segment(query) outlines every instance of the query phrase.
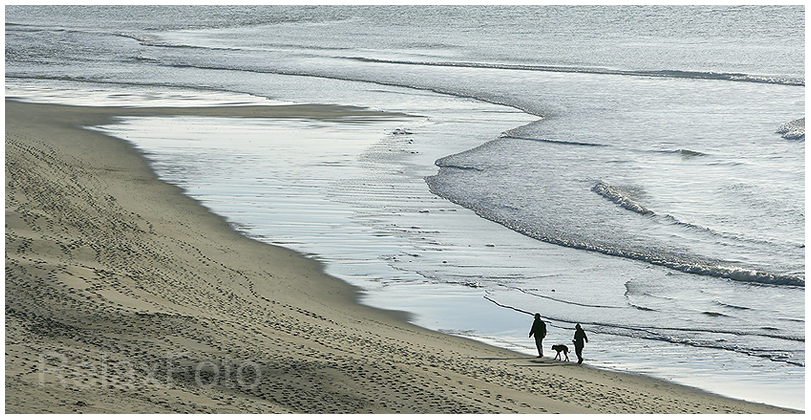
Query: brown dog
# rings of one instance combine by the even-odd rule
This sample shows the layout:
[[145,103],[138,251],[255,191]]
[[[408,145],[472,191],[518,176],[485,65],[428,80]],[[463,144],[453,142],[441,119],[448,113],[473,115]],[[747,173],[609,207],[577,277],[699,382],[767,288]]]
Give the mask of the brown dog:
[[565,361],[569,361],[568,354],[568,347],[564,345],[554,345],[550,348],[553,350],[557,352],[555,359],[557,359],[563,361],[561,358],[561,354],[562,352],[565,357]]

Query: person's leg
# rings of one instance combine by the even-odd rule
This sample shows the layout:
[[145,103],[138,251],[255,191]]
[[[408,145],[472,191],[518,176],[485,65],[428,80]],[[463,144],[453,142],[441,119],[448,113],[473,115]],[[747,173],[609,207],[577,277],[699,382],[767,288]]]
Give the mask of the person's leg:
[[575,351],[578,358],[578,364],[582,364],[583,361],[582,352],[583,347],[581,346],[577,346],[576,344],[575,349]]
[[541,338],[535,337],[536,345],[539,355],[538,357],[542,357],[543,355],[543,349],[542,342],[542,338]]

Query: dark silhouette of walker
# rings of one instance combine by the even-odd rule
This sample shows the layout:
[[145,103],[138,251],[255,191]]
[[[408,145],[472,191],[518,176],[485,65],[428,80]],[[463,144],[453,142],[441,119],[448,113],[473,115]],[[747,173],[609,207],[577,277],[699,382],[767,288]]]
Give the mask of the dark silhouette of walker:
[[546,325],[542,319],[539,313],[536,313],[534,321],[531,328],[529,332],[529,337],[535,336],[535,340],[539,355],[538,358],[541,358],[543,355],[543,350],[542,341],[546,334]]
[[584,349],[584,344],[588,342],[588,339],[584,331],[579,323],[576,326],[576,330],[574,336],[573,342],[575,346],[575,352],[578,358],[578,364],[582,364],[583,360],[582,353],[583,347]]

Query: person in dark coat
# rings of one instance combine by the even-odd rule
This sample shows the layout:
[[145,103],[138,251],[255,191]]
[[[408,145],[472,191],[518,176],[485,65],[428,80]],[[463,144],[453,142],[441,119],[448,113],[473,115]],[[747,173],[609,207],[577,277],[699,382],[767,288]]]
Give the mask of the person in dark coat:
[[573,342],[575,346],[575,352],[578,358],[578,364],[582,364],[583,360],[582,351],[584,347],[584,343],[588,343],[588,339],[585,332],[582,328],[579,322],[576,326],[576,330],[574,336]]
[[543,355],[543,350],[542,341],[546,334],[546,324],[541,318],[539,313],[536,313],[534,321],[531,328],[529,332],[529,337],[535,336],[535,340],[536,344],[539,354],[538,358],[541,358]]

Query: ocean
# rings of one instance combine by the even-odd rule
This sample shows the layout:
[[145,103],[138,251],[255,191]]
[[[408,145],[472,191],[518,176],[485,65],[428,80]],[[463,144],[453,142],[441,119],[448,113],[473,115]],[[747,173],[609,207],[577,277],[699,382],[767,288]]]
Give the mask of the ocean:
[[657,377],[737,398],[804,410],[805,387],[804,6],[6,6],[6,96],[23,100],[87,105],[168,106],[314,103],[352,105],[406,115],[357,119],[126,118],[98,129],[131,142],[149,157],[158,175],[224,217],[247,236],[293,249],[323,262],[328,272],[364,289],[364,304],[408,312],[415,324],[534,355],[534,342],[526,337],[536,311],[549,325],[547,344],[570,343],[577,322],[590,334],[584,354],[587,365]]

